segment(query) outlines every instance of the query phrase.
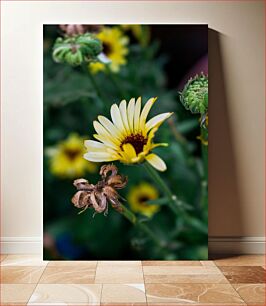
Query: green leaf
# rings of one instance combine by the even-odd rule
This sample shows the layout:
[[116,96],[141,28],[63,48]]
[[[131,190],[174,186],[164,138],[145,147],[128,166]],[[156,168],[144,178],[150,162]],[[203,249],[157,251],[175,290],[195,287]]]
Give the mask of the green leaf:
[[163,205],[167,204],[169,200],[166,198],[160,198],[158,199],[150,200],[146,202],[145,203],[145,204],[152,205]]

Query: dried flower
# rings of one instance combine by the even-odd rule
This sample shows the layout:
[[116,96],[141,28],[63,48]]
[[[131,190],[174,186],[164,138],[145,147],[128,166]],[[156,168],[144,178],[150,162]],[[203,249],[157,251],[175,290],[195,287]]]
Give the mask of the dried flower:
[[61,24],[63,25],[59,25],[60,29],[68,36],[72,36],[79,35],[83,34],[87,32],[98,32],[101,28],[101,26],[99,25],[91,25],[73,24]]
[[116,189],[121,189],[125,187],[127,183],[127,177],[118,174],[117,166],[110,165],[103,165],[100,170],[100,174],[102,178],[96,185],[90,184],[87,180],[82,178],[75,180],[73,184],[78,190],[71,200],[75,207],[83,209],[82,212],[91,207],[95,210],[96,213],[100,213],[104,212],[104,215],[107,215],[108,211],[108,201],[115,210],[121,211],[121,205],[119,200],[123,198],[117,193]]

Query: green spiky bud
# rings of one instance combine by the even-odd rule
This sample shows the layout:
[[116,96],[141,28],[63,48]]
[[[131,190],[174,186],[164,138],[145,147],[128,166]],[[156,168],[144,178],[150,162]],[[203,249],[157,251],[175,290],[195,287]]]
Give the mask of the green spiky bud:
[[101,53],[103,48],[100,40],[96,38],[91,34],[88,33],[77,36],[62,38],[60,37],[56,39],[53,49],[53,58],[55,62],[62,63],[66,63],[72,66],[79,66],[84,62],[88,62],[97,60],[97,56]]
[[183,90],[180,94],[180,99],[185,108],[193,113],[195,113],[206,114],[208,110],[208,76],[206,76],[202,73],[199,75],[197,75],[190,79],[186,84]]

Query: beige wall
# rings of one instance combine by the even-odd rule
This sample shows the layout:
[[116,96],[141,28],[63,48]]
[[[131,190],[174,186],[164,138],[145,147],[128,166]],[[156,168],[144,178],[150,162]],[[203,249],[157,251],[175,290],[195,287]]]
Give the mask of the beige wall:
[[5,240],[40,238],[42,234],[42,24],[51,23],[208,23],[211,30],[209,34],[210,92],[210,155],[209,161],[210,173],[209,236],[264,236],[264,100],[264,71],[265,67],[264,56],[264,8],[263,1],[223,1],[211,2],[207,1],[145,2],[78,2],[18,2],[8,1],[2,2],[2,59],[1,63],[2,75],[2,195],[1,235]]

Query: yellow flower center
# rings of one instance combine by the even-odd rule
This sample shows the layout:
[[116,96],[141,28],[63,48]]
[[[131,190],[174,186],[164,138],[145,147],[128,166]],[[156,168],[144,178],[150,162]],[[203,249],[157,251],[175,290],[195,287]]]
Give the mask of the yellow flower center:
[[121,144],[120,148],[122,149],[122,146],[127,143],[130,143],[134,148],[137,154],[141,153],[143,150],[144,145],[148,144],[147,143],[147,138],[140,134],[131,134],[125,138]]
[[151,200],[150,197],[149,197],[146,195],[141,195],[138,199],[139,204],[144,207],[149,207],[149,205],[145,203],[150,200]]
[[109,43],[103,42],[102,47],[103,45],[103,51],[107,57],[109,55],[112,53],[112,47]]
[[67,157],[69,160],[73,161],[73,160],[81,155],[82,155],[82,151],[80,149],[76,148],[65,148],[64,147],[63,152]]

